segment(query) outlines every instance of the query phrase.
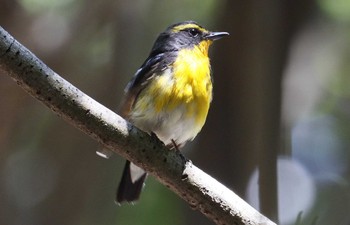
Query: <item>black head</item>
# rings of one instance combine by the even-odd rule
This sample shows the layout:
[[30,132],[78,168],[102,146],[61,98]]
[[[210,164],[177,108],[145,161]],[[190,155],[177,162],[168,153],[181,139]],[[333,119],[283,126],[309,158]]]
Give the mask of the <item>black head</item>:
[[207,41],[211,43],[213,41],[221,38],[229,34],[226,32],[211,32],[207,30],[195,22],[193,21],[186,21],[180,23],[174,24],[170,26],[163,32],[159,35],[153,47],[152,52],[157,54],[158,53],[163,52],[176,51],[180,50],[184,48],[192,48],[197,45],[198,45],[203,41]]

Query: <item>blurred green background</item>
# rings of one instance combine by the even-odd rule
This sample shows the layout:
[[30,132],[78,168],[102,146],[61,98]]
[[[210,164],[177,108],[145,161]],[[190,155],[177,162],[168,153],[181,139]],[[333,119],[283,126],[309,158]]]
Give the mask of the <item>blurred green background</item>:
[[[230,32],[231,36],[215,43],[211,50],[211,58],[214,77],[214,98],[206,125],[193,143],[187,145],[184,154],[202,169],[223,183],[268,216],[284,225],[292,224],[343,225],[350,224],[350,140],[350,0],[288,0],[282,1],[192,0],[166,1],[148,0],[99,0],[0,0],[0,25],[60,75],[86,93],[111,109],[116,109],[122,97],[125,85],[147,56],[157,35],[172,23],[188,20],[195,20],[210,30]],[[28,95],[0,70],[0,225],[49,224],[81,225],[98,224],[112,225],[161,224],[173,225],[188,224],[214,224],[197,211],[193,211],[185,202],[151,177],[147,182],[140,201],[134,205],[114,205],[115,192],[125,160],[117,155],[106,161],[95,154],[98,144],[65,122]]]

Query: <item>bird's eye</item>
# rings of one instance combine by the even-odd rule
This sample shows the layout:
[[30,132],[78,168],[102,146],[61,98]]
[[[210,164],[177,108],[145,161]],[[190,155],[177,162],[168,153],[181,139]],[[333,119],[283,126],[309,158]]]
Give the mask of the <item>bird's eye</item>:
[[197,37],[199,34],[199,30],[195,29],[196,28],[192,28],[188,30],[188,33],[193,37]]

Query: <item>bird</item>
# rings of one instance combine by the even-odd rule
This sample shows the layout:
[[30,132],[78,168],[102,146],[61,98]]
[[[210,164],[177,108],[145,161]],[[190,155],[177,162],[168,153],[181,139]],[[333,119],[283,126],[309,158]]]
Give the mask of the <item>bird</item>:
[[[213,32],[209,31],[194,21],[184,21],[170,26],[160,33],[153,45],[149,55],[126,86],[124,99],[121,104],[119,111],[124,118],[143,131],[156,136],[160,140],[168,147],[178,150],[184,146],[187,141],[192,141],[201,130],[205,122],[213,96],[212,91],[213,81],[208,53],[210,45],[215,41],[230,34],[226,32]],[[127,160],[124,169],[116,195],[116,203],[120,204],[124,202],[133,203],[139,199],[147,174],[144,170]]]

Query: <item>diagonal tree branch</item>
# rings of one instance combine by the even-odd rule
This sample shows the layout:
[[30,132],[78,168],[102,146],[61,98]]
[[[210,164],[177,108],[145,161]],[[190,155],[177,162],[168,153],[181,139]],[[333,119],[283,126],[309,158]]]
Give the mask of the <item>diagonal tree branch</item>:
[[190,204],[193,208],[199,210],[217,224],[252,225],[275,225],[272,221],[262,215],[227,188],[195,166],[180,153],[176,151],[170,151],[158,140],[141,131],[110,110],[97,102],[85,94],[54,72],[27,49],[18,42],[0,26],[0,69],[10,76],[24,89],[31,95],[43,103],[68,122],[82,131],[109,149],[133,162],[151,174]]

